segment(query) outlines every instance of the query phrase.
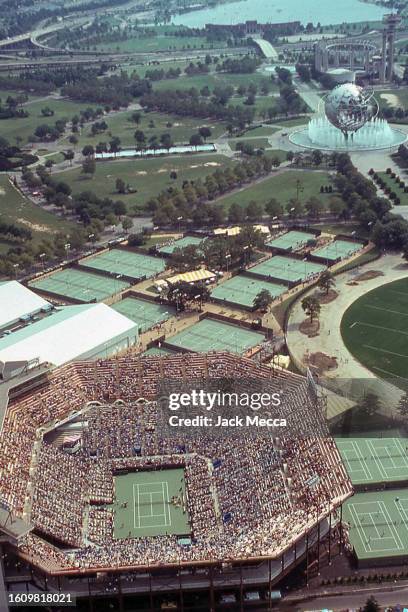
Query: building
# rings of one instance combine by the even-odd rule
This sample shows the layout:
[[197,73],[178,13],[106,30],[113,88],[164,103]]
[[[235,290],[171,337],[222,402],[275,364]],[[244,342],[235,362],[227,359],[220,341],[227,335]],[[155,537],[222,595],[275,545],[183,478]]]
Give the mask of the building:
[[13,281],[0,285],[0,301],[1,305],[0,324],[0,377],[4,380],[33,365],[46,363],[56,366],[78,359],[91,359],[101,356],[108,357],[137,343],[138,335],[137,327],[134,322],[104,304],[89,304],[74,306],[56,307],[17,282]]

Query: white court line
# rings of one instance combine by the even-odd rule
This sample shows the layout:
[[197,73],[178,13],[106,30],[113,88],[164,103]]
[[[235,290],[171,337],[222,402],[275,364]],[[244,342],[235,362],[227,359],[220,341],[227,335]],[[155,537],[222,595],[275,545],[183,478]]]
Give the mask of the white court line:
[[368,481],[373,480],[373,478],[371,472],[367,463],[364,459],[364,457],[359,446],[356,441],[352,441],[352,444],[357,457],[360,462],[366,480]]
[[399,334],[402,335],[408,336],[408,332],[401,331],[400,329],[395,329],[369,323],[358,321],[355,324],[381,330]]
[[382,478],[387,479],[388,479],[388,476],[384,469],[382,462],[377,455],[378,454],[371,440],[367,439],[366,442],[367,445],[374,458],[374,461],[379,471]]
[[408,355],[405,355],[401,354],[391,351],[377,347],[370,345],[365,344],[361,346],[365,347],[363,348],[368,348],[382,353],[389,354],[400,357],[404,358],[408,358]]
[[384,507],[383,508],[383,514],[387,516],[389,521],[388,525],[389,524],[391,531],[394,530],[395,534],[397,537],[396,539],[394,535],[395,542],[399,541],[400,545],[401,546],[397,546],[398,551],[399,550],[404,549],[404,546],[398,532],[392,522],[391,517],[387,508],[384,502],[380,500],[379,504]]
[[171,526],[171,517],[170,504],[168,487],[168,483],[167,480],[165,484],[166,486],[166,498],[163,491],[163,496],[166,501],[167,501],[167,505],[165,505],[165,508],[168,514],[168,521],[166,524],[166,526]]
[[401,502],[405,502],[404,501],[408,502],[408,498],[400,498],[398,503],[394,498],[394,503],[403,521],[404,526],[407,531],[408,531],[408,508],[403,508],[405,507],[401,506]]
[[404,316],[408,316],[408,313],[404,312],[397,311],[372,305],[367,305],[367,307],[373,309],[382,311],[394,314],[396,314]]

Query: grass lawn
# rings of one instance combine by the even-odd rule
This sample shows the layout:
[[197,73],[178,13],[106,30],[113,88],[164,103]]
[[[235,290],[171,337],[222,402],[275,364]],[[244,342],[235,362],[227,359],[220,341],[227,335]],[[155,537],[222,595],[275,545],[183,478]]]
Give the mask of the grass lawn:
[[245,188],[240,191],[223,198],[220,202],[226,209],[233,203],[237,203],[243,206],[247,206],[252,199],[259,203],[264,204],[273,197],[277,198],[284,206],[291,198],[295,198],[297,194],[297,180],[300,180],[304,190],[298,194],[300,199],[303,203],[312,196],[316,197],[324,203],[328,203],[330,194],[320,194],[320,186],[331,182],[329,173],[323,172],[305,172],[294,170],[290,170],[276,176],[272,176],[264,180],[259,183]]
[[[200,90],[207,85],[211,91],[217,86],[222,86],[231,85],[236,89],[239,85],[243,85],[247,87],[252,83],[259,86],[265,81],[269,83],[272,93],[278,91],[277,86],[272,83],[263,75],[258,73],[248,74],[236,74],[218,73],[213,71],[207,74],[188,76],[182,74],[180,78],[176,79],[158,81],[153,84],[154,89],[160,90],[167,89],[189,89],[194,87]],[[163,62],[160,67],[166,70],[172,66],[168,62]],[[246,98],[232,98],[230,102],[232,104],[238,103],[237,99],[242,101]],[[174,63],[174,67],[185,68],[186,63],[183,64],[179,63]],[[148,69],[153,67],[145,67],[144,72]],[[134,68],[141,74],[138,67]]]
[[378,172],[379,177],[381,178],[392,191],[394,191],[401,201],[401,205],[408,205],[408,193],[405,193],[403,188],[397,183],[395,179],[385,172]]
[[401,378],[406,380],[408,355],[407,344],[407,330],[406,325],[408,313],[408,278],[404,278],[373,290],[359,298],[346,310],[341,323],[341,333],[346,346],[357,359],[381,378],[392,379],[397,384]]
[[[130,120],[132,112],[126,111],[104,118],[109,127],[106,132],[92,136],[90,130],[90,126],[85,127],[79,137],[79,141],[78,146],[82,148],[86,144],[96,145],[100,142],[109,142],[112,136],[116,136],[120,138],[122,148],[126,146],[135,146],[134,134],[136,130],[140,130],[144,132],[147,140],[151,137],[155,135],[159,137],[164,133],[170,133],[175,143],[183,143],[188,142],[191,135],[197,132],[199,127],[208,126],[212,131],[212,138],[216,138],[225,132],[225,124],[212,119],[204,119],[185,117],[178,117],[170,115],[152,112],[148,113],[142,112],[142,117],[139,126]],[[67,139],[67,147],[70,146]]]
[[253,129],[249,129],[245,132],[244,137],[266,137],[271,135],[277,132],[281,129],[273,126],[264,125]]
[[[96,162],[96,174],[91,179],[83,178],[80,167],[54,175],[70,185],[75,193],[90,190],[95,192],[99,197],[111,197],[123,201],[131,208],[135,205],[139,207],[145,204],[149,198],[156,196],[162,190],[171,185],[181,187],[184,180],[203,178],[218,168],[225,167],[235,162],[221,155],[204,155],[199,154],[182,157],[169,157],[152,159]],[[137,193],[122,195],[117,193],[115,185],[117,178],[121,178],[132,187],[137,189]],[[173,169],[179,174],[176,180],[170,179],[169,174]]]
[[[272,95],[262,96],[264,95],[257,95],[255,100],[255,104],[251,106],[248,106],[248,108],[255,108],[256,117],[261,118],[263,117],[263,113],[270,108],[276,106],[277,98]],[[242,97],[235,97],[230,100],[232,104],[246,107],[245,102],[247,98],[246,96]]]
[[159,35],[157,36],[143,36],[131,38],[123,41],[101,43],[96,45],[96,49],[100,51],[117,52],[115,51],[132,52],[149,52],[174,50],[205,49],[220,48],[226,46],[226,42],[218,41],[216,43],[208,41],[206,37],[193,37],[195,36],[183,37]]
[[233,150],[237,150],[237,144],[241,142],[244,142],[251,145],[256,149],[257,148],[266,148],[270,145],[269,144],[268,140],[265,138],[249,138],[241,137],[243,138],[232,139],[228,140],[229,144]]
[[297,117],[299,118],[291,119],[282,119],[276,120],[276,124],[282,125],[284,127],[295,127],[304,125],[309,122],[309,117]]
[[73,228],[73,224],[62,219],[35,205],[21,194],[8,180],[7,176],[0,174],[0,215],[3,221],[15,223],[33,231],[33,241],[39,241],[58,231],[67,232]]
[[[29,138],[34,132],[37,127],[42,124],[54,125],[58,119],[65,119],[70,120],[74,114],[79,115],[80,111],[90,107],[97,107],[94,105],[82,102],[80,103],[68,100],[59,100],[47,99],[49,100],[36,101],[26,107],[30,116],[26,118],[1,120],[0,125],[0,130],[2,137],[6,138],[11,144],[15,144],[17,136],[23,139],[23,143],[27,143]],[[40,110],[47,107],[55,111],[53,117],[43,117]]]

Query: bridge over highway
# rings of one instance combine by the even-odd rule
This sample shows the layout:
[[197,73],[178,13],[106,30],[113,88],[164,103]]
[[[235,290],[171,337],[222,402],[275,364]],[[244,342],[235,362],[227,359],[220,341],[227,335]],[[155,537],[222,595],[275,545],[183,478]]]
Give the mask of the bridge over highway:
[[257,38],[253,38],[254,43],[258,46],[265,58],[274,60],[275,61],[279,60],[278,59],[278,54],[276,50],[271,44],[271,43],[264,39],[259,37],[255,37]]

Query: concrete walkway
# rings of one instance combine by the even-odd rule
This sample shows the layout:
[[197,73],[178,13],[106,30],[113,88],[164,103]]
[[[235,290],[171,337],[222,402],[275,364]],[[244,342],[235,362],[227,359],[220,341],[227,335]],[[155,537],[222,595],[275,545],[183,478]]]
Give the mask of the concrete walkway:
[[[294,305],[289,318],[287,334],[287,343],[291,353],[297,363],[307,367],[307,358],[309,354],[321,352],[329,356],[337,358],[338,368],[324,373],[324,378],[329,382],[336,382],[336,387],[343,385],[350,390],[346,383],[351,380],[362,379],[381,397],[387,397],[387,403],[398,401],[401,393],[388,383],[382,381],[378,386],[374,384],[377,378],[374,374],[353,357],[344,344],[341,336],[340,325],[344,313],[355,300],[369,291],[388,283],[408,276],[408,264],[404,262],[399,254],[395,255],[387,254],[371,264],[341,274],[335,277],[336,284],[335,288],[339,295],[333,302],[322,306],[320,316],[320,328],[318,336],[310,338],[299,331],[299,325],[306,319],[300,300]],[[362,281],[355,285],[348,285],[360,274],[369,270],[383,272],[384,275],[370,280]],[[316,291],[315,287],[307,295]]]

